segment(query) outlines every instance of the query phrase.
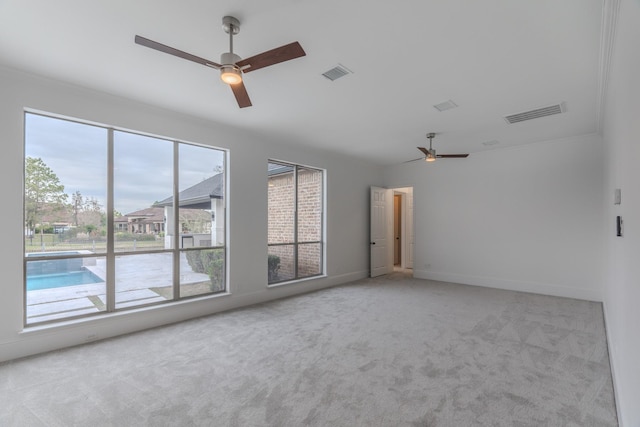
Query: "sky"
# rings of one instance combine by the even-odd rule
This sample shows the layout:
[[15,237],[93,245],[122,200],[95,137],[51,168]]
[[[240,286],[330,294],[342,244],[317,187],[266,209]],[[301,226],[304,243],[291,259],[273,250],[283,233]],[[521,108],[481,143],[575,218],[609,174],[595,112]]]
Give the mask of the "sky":
[[[57,176],[71,202],[73,193],[79,191],[85,199],[94,198],[106,209],[106,200],[108,132],[106,128],[27,113],[25,120],[25,157],[41,158],[44,162]],[[173,154],[173,141],[119,131],[114,131],[114,203],[116,211],[125,214],[150,207],[153,203],[172,196]],[[187,188],[217,173],[223,166],[224,152],[187,144],[179,144],[180,191]]]

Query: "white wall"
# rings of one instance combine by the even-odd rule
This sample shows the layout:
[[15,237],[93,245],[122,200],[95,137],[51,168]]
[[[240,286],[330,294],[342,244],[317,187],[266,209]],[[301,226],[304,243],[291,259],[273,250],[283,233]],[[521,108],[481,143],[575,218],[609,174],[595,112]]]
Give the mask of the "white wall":
[[581,137],[545,142],[513,148],[476,153],[465,159],[441,159],[433,163],[414,162],[386,168],[384,182],[387,187],[414,186],[415,255],[414,270],[415,277],[601,301],[602,253],[601,247],[603,155],[601,138],[595,134]]
[[[0,67],[0,138],[3,154],[0,165],[3,175],[0,185],[4,200],[2,216],[4,227],[0,266],[2,273],[0,308],[0,361],[164,324],[249,304],[321,288],[364,277],[368,275],[368,227],[369,185],[380,180],[381,168],[362,161],[311,149],[282,144],[227,126],[203,121],[116,97],[6,69]],[[22,330],[23,292],[22,244],[23,216],[23,111],[25,107],[163,136],[230,149],[229,174],[229,275],[231,295],[177,303],[157,308],[146,308],[68,324]],[[327,169],[327,277],[275,288],[267,288],[267,197],[266,168],[269,157]]]
[[[606,167],[604,201],[606,207],[604,221],[606,256],[604,304],[612,364],[615,380],[621,425],[628,427],[640,426],[640,320],[640,199],[640,0],[622,0],[620,4],[610,79],[608,88],[604,129],[604,139],[606,150]],[[615,217],[620,214],[624,221],[624,237],[615,237]],[[613,193],[616,188],[622,189],[622,203],[618,206],[613,206]]]

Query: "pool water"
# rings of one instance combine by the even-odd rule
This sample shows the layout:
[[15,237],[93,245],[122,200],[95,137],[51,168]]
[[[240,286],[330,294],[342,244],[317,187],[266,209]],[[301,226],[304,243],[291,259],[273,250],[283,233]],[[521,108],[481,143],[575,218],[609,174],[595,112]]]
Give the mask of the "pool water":
[[76,271],[55,274],[33,275],[27,275],[27,291],[38,290],[88,284],[99,283],[104,281],[99,277],[88,270],[82,270]]

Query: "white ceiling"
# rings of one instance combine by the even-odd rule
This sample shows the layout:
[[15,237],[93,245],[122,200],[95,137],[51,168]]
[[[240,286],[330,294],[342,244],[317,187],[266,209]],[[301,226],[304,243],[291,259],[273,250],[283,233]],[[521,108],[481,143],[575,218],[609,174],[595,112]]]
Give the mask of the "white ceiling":
[[[0,0],[0,64],[254,131],[304,145],[315,146],[363,157],[381,164],[392,164],[420,157],[417,146],[429,146],[424,134],[436,131],[434,146],[441,153],[470,153],[597,132],[599,104],[601,24],[604,0],[415,0],[383,1],[359,0],[192,0],[170,1],[146,0]],[[220,21],[227,14],[239,18],[242,30],[234,39],[234,51],[244,58],[298,40],[308,55],[245,75],[245,83],[254,106],[240,110],[229,88],[220,81],[216,70],[134,44],[137,34],[219,63],[219,54],[228,50],[228,35],[223,32]],[[503,116],[565,101],[568,112],[508,126]],[[320,75],[340,63],[354,72],[333,82]],[[451,99],[460,107],[440,113],[432,106]],[[500,143],[489,147],[481,143],[494,140]]]

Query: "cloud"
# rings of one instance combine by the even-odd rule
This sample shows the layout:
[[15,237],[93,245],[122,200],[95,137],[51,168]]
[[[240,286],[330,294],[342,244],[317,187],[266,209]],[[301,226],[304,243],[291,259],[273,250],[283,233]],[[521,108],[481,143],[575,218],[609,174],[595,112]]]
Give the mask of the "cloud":
[[[55,173],[69,195],[79,191],[84,197],[97,199],[102,206],[106,208],[108,155],[108,132],[106,128],[27,113],[25,131],[25,155],[42,159]],[[127,213],[151,206],[156,201],[163,200],[173,194],[173,141],[114,130],[114,206],[118,212]],[[179,144],[179,189],[183,190],[213,175],[223,164],[224,155],[223,151],[187,144]]]

